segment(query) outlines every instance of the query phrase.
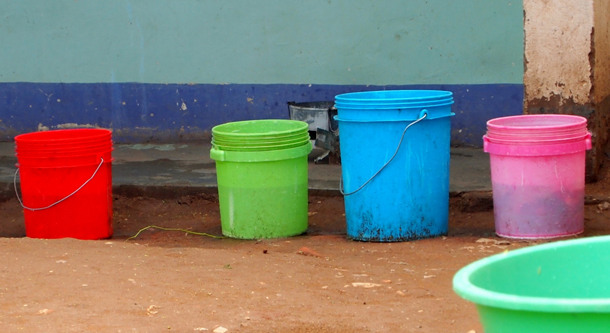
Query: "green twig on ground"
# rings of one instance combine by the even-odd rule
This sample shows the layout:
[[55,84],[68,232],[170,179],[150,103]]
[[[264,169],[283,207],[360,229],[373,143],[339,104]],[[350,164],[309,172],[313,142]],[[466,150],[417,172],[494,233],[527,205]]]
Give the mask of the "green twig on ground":
[[162,230],[167,231],[179,231],[194,235],[205,236],[217,239],[222,239],[227,237],[222,236],[218,236],[200,232],[196,232],[183,229],[175,228],[169,228],[161,227],[153,225],[151,225],[141,229],[133,236],[126,239],[125,241],[128,241],[134,239],[140,235],[140,233],[148,229],[153,228]]

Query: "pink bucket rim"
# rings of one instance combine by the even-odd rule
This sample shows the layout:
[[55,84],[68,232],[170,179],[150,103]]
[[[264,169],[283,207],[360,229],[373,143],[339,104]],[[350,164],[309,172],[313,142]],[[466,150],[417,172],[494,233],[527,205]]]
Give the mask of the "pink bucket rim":
[[491,143],[495,143],[509,145],[546,145],[559,144],[580,141],[592,138],[590,132],[585,132],[585,133],[573,136],[559,137],[548,136],[544,137],[532,137],[527,139],[515,137],[495,137],[488,134],[483,137]]
[[493,155],[510,156],[549,156],[571,154],[581,152],[592,149],[591,135],[590,132],[587,136],[579,140],[570,140],[566,142],[560,142],[541,144],[524,143],[518,144],[509,144],[497,142],[493,142],[486,136],[483,137],[484,140],[483,151]]
[[[533,131],[537,132],[544,131],[552,132],[556,130],[562,131],[572,129],[586,128],[587,123],[587,119],[583,117],[574,115],[550,114],[542,114],[538,115],[524,115],[495,118],[487,121],[487,126],[489,130],[496,131],[518,131],[529,132]],[[544,118],[552,123],[539,121]],[[537,120],[540,124],[535,124]]]

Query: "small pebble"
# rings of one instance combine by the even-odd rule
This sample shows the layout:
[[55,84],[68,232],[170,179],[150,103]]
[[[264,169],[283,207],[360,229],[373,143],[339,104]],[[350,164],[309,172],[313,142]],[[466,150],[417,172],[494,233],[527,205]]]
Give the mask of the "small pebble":
[[213,330],[213,333],[224,333],[228,331],[228,329],[221,326],[218,327]]

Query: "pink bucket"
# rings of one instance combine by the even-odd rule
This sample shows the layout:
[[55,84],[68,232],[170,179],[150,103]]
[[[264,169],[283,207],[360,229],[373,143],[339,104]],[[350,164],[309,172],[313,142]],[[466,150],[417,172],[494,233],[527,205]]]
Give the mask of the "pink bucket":
[[488,121],[487,126],[488,131],[484,138],[484,151],[490,153],[495,225],[497,235],[509,238],[534,239],[552,238],[573,235],[583,232],[584,226],[585,152],[591,148],[591,135],[587,130],[587,123],[585,118],[578,116],[550,114],[552,115],[528,115],[498,118]]

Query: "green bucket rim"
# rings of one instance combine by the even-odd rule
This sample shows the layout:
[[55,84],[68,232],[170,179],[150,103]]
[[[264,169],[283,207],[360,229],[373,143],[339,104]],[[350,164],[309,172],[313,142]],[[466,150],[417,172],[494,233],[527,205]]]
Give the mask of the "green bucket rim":
[[292,141],[302,139],[310,135],[307,131],[294,136],[286,137],[258,137],[254,138],[250,137],[241,137],[237,139],[233,138],[229,138],[214,136],[212,136],[213,140],[220,142],[224,142],[237,145],[244,144],[251,144],[270,143],[284,141]]
[[[216,126],[212,128],[212,133],[214,136],[227,137],[247,137],[258,138],[262,137],[279,138],[293,134],[308,131],[309,124],[305,122],[295,120],[273,119],[269,119],[265,120],[256,120],[232,122]],[[255,128],[258,126],[263,126],[265,125],[279,128],[276,130],[269,130],[268,128],[264,130]],[[246,131],[248,132],[240,132],[240,130]]]
[[308,137],[306,140],[301,140],[297,142],[285,144],[277,145],[261,146],[236,146],[224,145],[213,143],[212,142],[212,146],[216,149],[226,151],[239,151],[246,152],[253,151],[251,152],[258,151],[265,151],[280,150],[299,147],[305,144],[310,141]]
[[303,142],[310,139],[309,133],[304,133],[297,136],[292,137],[288,138],[272,139],[250,140],[247,138],[240,140],[231,140],[219,139],[216,137],[212,137],[212,143],[220,145],[236,147],[247,147],[268,146],[281,145],[295,143],[299,142]]
[[506,309],[526,311],[562,313],[582,313],[586,312],[601,313],[610,313],[610,298],[593,299],[589,298],[559,298],[543,297],[521,296],[492,291],[477,286],[469,281],[473,273],[484,267],[499,261],[505,260],[509,257],[525,256],[531,253],[560,248],[589,244],[603,243],[610,242],[610,236],[600,236],[573,240],[559,241],[546,244],[533,246],[491,256],[474,262],[459,270],[453,278],[453,289],[461,297],[478,305]]
[[307,143],[301,146],[287,149],[266,151],[249,152],[235,151],[227,151],[211,148],[210,153],[210,157],[214,160],[218,162],[267,162],[292,159],[308,155],[312,149],[312,145],[309,140]]

